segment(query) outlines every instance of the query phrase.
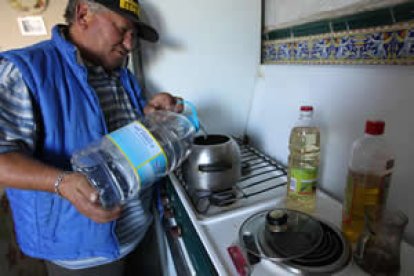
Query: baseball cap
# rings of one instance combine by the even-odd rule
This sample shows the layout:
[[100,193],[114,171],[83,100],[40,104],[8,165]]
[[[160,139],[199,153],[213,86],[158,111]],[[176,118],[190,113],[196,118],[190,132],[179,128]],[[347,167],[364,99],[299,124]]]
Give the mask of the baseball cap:
[[132,21],[135,23],[137,30],[137,34],[139,38],[152,42],[156,42],[158,40],[159,36],[156,30],[152,27],[143,22],[140,18],[141,7],[138,0],[94,0],[94,2],[98,3]]

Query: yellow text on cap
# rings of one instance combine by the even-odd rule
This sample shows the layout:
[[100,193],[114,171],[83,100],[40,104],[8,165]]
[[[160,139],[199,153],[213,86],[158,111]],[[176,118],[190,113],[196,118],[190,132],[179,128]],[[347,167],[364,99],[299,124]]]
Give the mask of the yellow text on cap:
[[120,3],[120,8],[127,10],[133,13],[138,16],[140,15],[140,7],[137,2],[136,2],[132,0],[121,0]]

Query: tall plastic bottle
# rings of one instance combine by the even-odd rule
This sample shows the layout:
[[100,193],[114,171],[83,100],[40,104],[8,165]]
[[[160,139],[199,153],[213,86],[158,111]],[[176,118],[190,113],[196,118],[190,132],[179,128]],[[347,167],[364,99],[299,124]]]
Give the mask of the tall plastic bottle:
[[301,106],[299,118],[292,130],[290,134],[289,145],[288,180],[287,190],[286,207],[290,209],[297,210],[308,213],[313,213],[316,203],[316,189],[318,178],[320,159],[320,130],[313,118],[313,106]]
[[141,189],[150,185],[161,177],[166,175],[179,166],[189,154],[193,139],[198,129],[198,120],[195,113],[191,119],[182,114],[166,111],[156,111],[144,117],[141,121],[134,121],[125,126],[106,135],[99,141],[73,154],[71,161],[73,169],[84,173],[99,192],[100,200],[103,207],[109,209],[124,202],[133,196]]
[[391,177],[394,164],[394,157],[391,149],[383,136],[385,125],[384,121],[373,121],[367,120],[365,128],[365,135],[354,141],[350,158],[347,182],[343,207],[342,224],[342,230],[345,235],[351,242],[355,242],[363,231],[365,220],[365,212],[370,212],[374,215],[382,211],[386,204]]

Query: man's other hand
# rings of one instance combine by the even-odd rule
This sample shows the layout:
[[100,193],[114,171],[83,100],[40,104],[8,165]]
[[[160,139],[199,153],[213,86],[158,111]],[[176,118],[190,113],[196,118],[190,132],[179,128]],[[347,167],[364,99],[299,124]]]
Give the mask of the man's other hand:
[[171,94],[166,92],[162,92],[157,94],[153,96],[144,109],[144,113],[147,114],[157,110],[165,110],[179,113],[183,111],[183,105],[182,100],[181,98],[172,96]]
[[64,177],[59,188],[61,195],[71,202],[76,208],[82,214],[96,222],[100,223],[104,223],[115,220],[120,216],[121,208],[118,206],[110,210],[107,210],[102,207],[99,201],[99,196],[97,191],[89,182],[86,176],[80,173],[71,173]]

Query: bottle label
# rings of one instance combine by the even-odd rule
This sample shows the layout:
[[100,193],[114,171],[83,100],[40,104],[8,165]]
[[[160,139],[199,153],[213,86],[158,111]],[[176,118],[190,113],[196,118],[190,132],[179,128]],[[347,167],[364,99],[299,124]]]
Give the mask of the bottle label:
[[317,168],[292,168],[290,171],[290,187],[289,185],[290,192],[292,192],[298,195],[307,195],[311,194],[315,191],[316,187],[317,180],[318,170]]
[[105,136],[120,150],[120,151],[128,161],[130,165],[134,170],[140,188],[152,183],[156,180],[156,174],[164,173],[167,169],[167,158],[165,153],[159,143],[145,127],[139,122],[139,121],[135,121]]

